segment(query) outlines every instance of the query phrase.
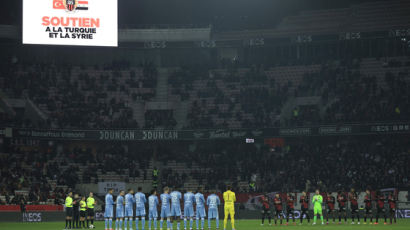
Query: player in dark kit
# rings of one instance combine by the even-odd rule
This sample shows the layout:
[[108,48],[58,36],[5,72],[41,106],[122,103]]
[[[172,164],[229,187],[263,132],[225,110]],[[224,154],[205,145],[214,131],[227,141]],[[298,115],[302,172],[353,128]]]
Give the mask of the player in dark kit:
[[289,223],[290,214],[291,216],[292,214],[293,224],[294,225],[296,225],[295,220],[295,216],[294,209],[295,203],[296,201],[294,196],[290,193],[288,193],[286,199],[287,208],[287,212],[286,217],[287,221],[286,225],[290,224]]
[[391,192],[388,197],[389,210],[390,218],[390,224],[392,224],[393,223],[393,219],[394,219],[394,223],[397,223],[396,222],[396,214],[395,216],[396,210],[396,204],[397,200],[396,197],[393,192]]
[[359,210],[358,203],[358,196],[354,189],[355,188],[352,188],[349,194],[349,198],[351,206],[350,205],[351,211],[352,224],[354,224],[354,218],[356,215],[358,223],[356,224],[360,224]]
[[387,219],[385,209],[385,201],[386,199],[384,195],[380,192],[378,192],[377,197],[377,208],[376,221],[375,223],[377,226],[378,222],[379,216],[384,215],[384,224],[387,224]]
[[276,210],[274,219],[275,221],[275,226],[277,223],[277,219],[279,216],[280,220],[280,224],[282,225],[283,219],[283,209],[282,200],[279,193],[276,193],[275,196],[274,200],[275,210]]
[[364,224],[367,224],[367,218],[371,217],[370,218],[370,223],[371,225],[373,220],[372,209],[372,198],[371,194],[369,190],[366,190],[366,194],[364,198],[365,208],[364,220]]
[[339,213],[338,211],[339,217],[339,224],[341,224],[341,219],[343,215],[346,224],[347,221],[346,208],[346,206],[347,200],[345,194],[341,191],[339,191],[337,196],[337,200],[339,207]]
[[335,222],[336,212],[335,208],[336,198],[329,192],[328,191],[326,198],[327,210],[327,214],[326,218],[327,220],[327,224],[329,224],[329,216],[332,216],[333,220],[333,224]]
[[263,195],[260,197],[260,201],[262,204],[262,224],[260,225],[264,225],[264,221],[266,217],[267,217],[269,221],[269,225],[271,225],[271,217],[270,204],[269,197],[267,195]]
[[309,224],[310,220],[310,219],[308,211],[309,209],[309,205],[310,199],[308,195],[307,195],[305,191],[303,191],[299,201],[301,205],[300,223],[301,225],[303,222],[303,218],[305,214],[306,217]]

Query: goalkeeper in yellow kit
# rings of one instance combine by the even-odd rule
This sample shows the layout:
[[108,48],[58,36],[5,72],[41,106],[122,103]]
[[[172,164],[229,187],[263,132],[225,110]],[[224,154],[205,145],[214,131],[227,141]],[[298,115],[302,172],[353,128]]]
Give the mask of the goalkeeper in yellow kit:
[[316,224],[317,216],[319,213],[322,224],[323,225],[324,223],[322,209],[323,198],[320,194],[319,190],[318,189],[315,191],[315,195],[313,197],[312,202],[314,205],[314,220],[313,225],[315,225]]
[[231,218],[231,222],[232,228],[234,230],[235,228],[235,222],[234,217],[235,213],[234,204],[236,202],[236,198],[235,193],[230,190],[232,189],[230,185],[227,186],[227,191],[223,193],[224,205],[224,230],[226,230],[227,222],[229,214]]

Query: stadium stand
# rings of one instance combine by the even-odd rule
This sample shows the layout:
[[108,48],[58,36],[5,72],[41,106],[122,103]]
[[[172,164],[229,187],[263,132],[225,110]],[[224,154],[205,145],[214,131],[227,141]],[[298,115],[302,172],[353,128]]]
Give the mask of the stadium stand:
[[2,154],[1,161],[2,168],[1,172],[2,178],[0,189],[4,202],[15,203],[13,190],[29,190],[26,200],[33,203],[55,202],[68,187],[72,188],[77,183],[96,183],[100,181],[124,181],[141,184],[145,181],[151,181],[154,165],[160,169],[160,183],[186,189],[195,189],[200,185],[204,185],[206,190],[217,188],[222,190],[227,180],[233,182],[237,192],[249,192],[249,182],[255,180],[256,184],[256,191],[300,191],[310,187],[320,187],[322,191],[331,191],[346,190],[353,187],[361,191],[367,188],[391,187],[404,188],[410,186],[409,171],[406,162],[410,162],[408,136],[394,136],[387,138],[370,136],[371,137],[345,137],[311,138],[301,142],[299,138],[291,139],[282,147],[271,148],[238,143],[234,141],[196,142],[181,142],[159,146],[157,158],[151,157],[153,149],[141,144],[129,149],[117,145],[102,146],[94,152],[92,148],[83,150],[75,148],[57,153],[53,148],[44,153],[14,149],[12,154]]
[[[184,65],[161,68],[150,62],[134,65],[127,61],[113,61],[107,64],[87,65],[28,63],[13,60],[9,63],[0,63],[0,125],[4,127],[54,129],[211,129],[231,129],[308,126],[330,124],[335,125],[352,123],[409,121],[410,115],[410,60],[401,38],[380,38],[381,43],[402,44],[394,52],[376,44],[368,56],[359,54],[354,57],[335,57],[329,54],[317,59],[311,56],[291,58],[279,55],[268,65],[221,59],[214,65]],[[5,204],[17,204],[23,199],[30,203],[59,203],[69,189],[79,184],[94,184],[105,181],[119,181],[152,185],[154,167],[159,169],[159,186],[172,185],[178,188],[193,189],[205,184],[206,190],[215,188],[222,189],[226,181],[233,182],[235,191],[247,192],[251,181],[257,182],[254,191],[299,191],[313,187],[334,191],[354,187],[358,190],[386,187],[410,188],[409,174],[410,148],[407,135],[377,136],[366,136],[287,138],[284,146],[274,147],[258,144],[251,145],[230,140],[204,141],[149,142],[123,143],[75,143],[42,141],[39,148],[27,148],[14,143],[0,154],[0,203]],[[302,12],[286,18],[274,29],[266,30],[223,32],[213,35],[220,42],[234,43],[232,38],[258,37],[261,33],[274,40],[281,36],[343,34],[359,31],[364,32],[392,31],[409,27],[410,1],[387,1],[358,4],[348,8]],[[281,47],[267,48],[269,52],[275,48],[280,54],[291,53],[292,46],[286,44]],[[349,41],[337,41],[339,52],[348,46]],[[30,105],[31,111],[23,111],[21,103]],[[297,43],[294,47],[303,49],[305,43]],[[25,191],[19,196],[13,191]],[[270,59],[269,53],[260,58]]]
[[[17,78],[6,78],[14,74],[2,75],[4,93],[11,98],[30,98],[47,117],[44,123],[51,128],[135,128],[139,127],[152,128],[160,127],[167,128],[181,127],[190,128],[238,128],[269,127],[294,124],[303,125],[322,123],[376,121],[395,121],[409,118],[407,93],[409,61],[407,57],[354,60],[349,63],[342,61],[329,62],[322,65],[299,66],[270,68],[266,71],[257,68],[243,69],[210,69],[197,73],[182,69],[170,74],[168,89],[170,104],[184,103],[190,109],[177,118],[174,110],[147,110],[142,115],[144,119],[136,115],[142,112],[137,105],[151,100],[154,96],[156,78],[152,76],[145,80],[142,69],[126,70],[114,73],[111,69],[99,70],[73,68],[64,81],[62,72],[54,76],[55,67],[44,67],[44,71],[32,69],[27,71],[18,70]],[[35,72],[44,78],[49,85],[32,80],[38,77]],[[298,106],[298,100],[308,100],[303,106]],[[299,112],[297,118],[291,114],[298,107]],[[9,115],[3,113],[3,119],[10,119]],[[309,97],[318,98],[309,102]],[[191,78],[184,82],[182,78]],[[79,113],[88,115],[79,117]],[[102,82],[95,86],[94,82]],[[311,118],[306,117],[307,113]]]

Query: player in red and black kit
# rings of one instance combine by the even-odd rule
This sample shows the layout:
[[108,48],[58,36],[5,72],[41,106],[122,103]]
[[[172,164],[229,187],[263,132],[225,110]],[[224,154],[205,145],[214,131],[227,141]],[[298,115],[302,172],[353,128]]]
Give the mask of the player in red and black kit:
[[274,219],[275,221],[275,226],[277,223],[277,219],[279,216],[280,220],[280,224],[282,225],[283,219],[283,209],[282,200],[279,193],[277,193],[275,194],[274,203],[276,211]]
[[369,190],[366,190],[366,194],[364,198],[365,208],[364,220],[364,224],[368,223],[367,222],[367,218],[370,217],[370,223],[371,225],[373,220],[372,209],[372,198],[371,194]]
[[351,188],[351,190],[349,194],[350,206],[351,210],[351,214],[352,224],[354,224],[354,218],[356,215],[357,219],[359,225],[360,223],[359,211],[358,202],[358,197],[357,193],[356,193],[354,188]]
[[327,214],[326,219],[327,217],[327,224],[329,224],[329,216],[332,215],[333,221],[334,224],[335,220],[336,212],[335,208],[336,198],[329,192],[328,191],[326,198]]
[[266,217],[268,217],[269,223],[270,226],[271,224],[271,217],[270,204],[269,197],[266,195],[262,195],[260,199],[260,201],[262,204],[262,224],[260,225],[264,225],[265,216]]
[[337,200],[339,208],[338,215],[339,213],[339,224],[341,224],[341,219],[343,215],[346,224],[347,220],[346,209],[347,198],[346,200],[346,195],[341,191],[339,191],[337,196]]
[[307,192],[303,191],[299,201],[301,205],[300,223],[301,225],[303,222],[303,218],[305,214],[309,224],[310,221],[309,213],[309,207],[310,197],[305,193]]
[[391,192],[388,197],[389,210],[390,218],[390,224],[392,224],[393,223],[393,219],[394,219],[394,223],[397,223],[396,222],[396,214],[395,216],[396,210],[396,204],[397,200],[396,197],[393,192]]
[[379,224],[378,223],[379,216],[384,215],[384,224],[387,224],[387,219],[385,211],[385,201],[386,199],[384,195],[379,191],[377,195],[377,209],[376,220],[375,224]]
[[288,225],[289,221],[289,218],[291,214],[292,216],[294,226],[295,224],[295,219],[294,206],[296,201],[294,196],[290,193],[288,193],[287,196],[286,200],[287,208],[287,221],[286,225]]

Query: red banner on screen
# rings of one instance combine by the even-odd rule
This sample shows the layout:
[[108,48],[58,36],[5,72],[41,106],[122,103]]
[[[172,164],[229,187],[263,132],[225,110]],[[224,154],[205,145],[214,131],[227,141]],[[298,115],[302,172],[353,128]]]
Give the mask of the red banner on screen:
[[[26,211],[48,212],[63,211],[64,209],[62,205],[26,205]],[[0,212],[20,212],[20,206],[18,205],[0,205]]]

